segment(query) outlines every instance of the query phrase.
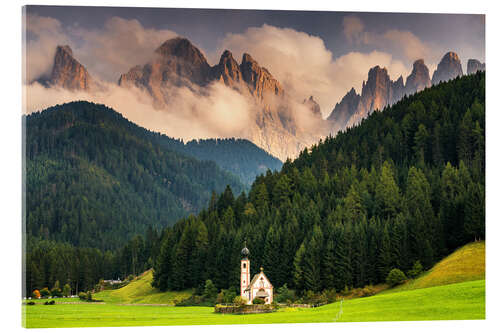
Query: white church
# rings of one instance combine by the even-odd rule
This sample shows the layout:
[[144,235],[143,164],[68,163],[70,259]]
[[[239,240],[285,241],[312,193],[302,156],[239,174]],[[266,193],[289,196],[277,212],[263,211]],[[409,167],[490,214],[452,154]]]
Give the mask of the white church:
[[271,283],[264,273],[262,267],[260,268],[260,272],[253,277],[250,282],[250,262],[248,258],[250,252],[246,246],[246,241],[245,245],[241,252],[242,257],[241,262],[241,280],[240,285],[241,293],[241,297],[243,297],[247,300],[247,304],[251,304],[255,298],[260,298],[264,300],[265,304],[271,304],[273,300],[273,287]]

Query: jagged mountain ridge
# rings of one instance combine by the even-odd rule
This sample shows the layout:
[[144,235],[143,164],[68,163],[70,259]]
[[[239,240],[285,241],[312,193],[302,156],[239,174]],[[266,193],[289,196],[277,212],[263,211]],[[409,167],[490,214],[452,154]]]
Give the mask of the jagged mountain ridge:
[[[414,62],[412,71],[406,80],[406,84],[404,84],[401,76],[396,81],[392,81],[387,73],[387,70],[378,66],[371,68],[368,74],[368,80],[363,83],[361,94],[357,93],[353,87],[334,108],[327,119],[330,123],[333,134],[348,127],[352,127],[368,116],[372,112],[376,110],[382,110],[384,107],[389,106],[400,100],[405,95],[409,95],[413,94],[438,83],[450,80],[463,75],[461,62],[458,56],[455,52],[449,52],[444,55],[433,74],[431,81],[429,71],[423,59],[419,59]],[[475,59],[469,59],[467,73],[472,74],[479,70],[484,70],[486,66]]]
[[[252,115],[254,120],[239,137],[247,139],[283,161],[287,158],[297,156],[300,151],[316,142],[322,137],[355,125],[375,110],[379,110],[398,101],[405,95],[409,95],[422,90],[436,83],[452,79],[462,74],[460,59],[455,52],[447,52],[430,79],[429,71],[422,58],[414,61],[412,73],[406,78],[406,85],[401,75],[396,81],[392,81],[385,68],[378,66],[371,68],[359,94],[352,88],[333,109],[325,122],[322,117],[319,106],[312,96],[303,102],[313,119],[316,128],[305,128],[287,104],[285,91],[278,80],[247,53],[243,54],[241,63],[237,62],[229,50],[223,52],[218,63],[213,66],[209,65],[203,53],[186,38],[177,37],[168,40],[156,49],[154,58],[148,63],[132,67],[128,72],[121,75],[117,83],[121,86],[135,86],[145,90],[151,95],[157,107],[165,107],[168,97],[165,92],[172,86],[189,86],[194,85],[203,87],[214,82],[219,82],[238,91],[255,103]],[[75,59],[69,46],[58,46],[52,76],[44,83],[51,86],[58,86],[71,90],[89,90],[94,81],[83,65]],[[484,70],[485,65],[474,59],[469,59],[467,71],[469,74],[479,70]]]
[[[248,139],[283,161],[287,158],[297,156],[300,151],[319,140],[324,133],[317,131],[313,134],[306,132],[295,118],[286,98],[286,93],[278,80],[264,67],[260,66],[256,60],[248,53],[243,53],[241,63],[237,62],[229,50],[224,50],[217,65],[210,66],[202,52],[186,38],[177,37],[164,42],[155,52],[155,58],[146,64],[132,67],[129,72],[121,75],[118,84],[122,86],[135,86],[150,92],[157,106],[164,107],[168,104],[168,89],[172,86],[187,86],[194,85],[203,87],[213,82],[219,82],[239,92],[247,98],[253,106],[253,122],[249,124],[246,133],[241,133],[241,137]],[[316,109],[307,108],[315,115]]]

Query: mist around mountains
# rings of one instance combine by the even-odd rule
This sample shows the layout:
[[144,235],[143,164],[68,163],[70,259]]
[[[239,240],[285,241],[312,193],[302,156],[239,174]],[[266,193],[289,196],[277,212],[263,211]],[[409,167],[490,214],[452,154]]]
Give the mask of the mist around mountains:
[[[372,112],[393,104],[402,98],[438,83],[463,75],[460,57],[454,52],[446,53],[431,77],[423,58],[414,61],[412,73],[404,81],[402,76],[393,81],[390,77],[387,68],[379,66],[371,68],[359,94],[352,88],[333,108],[327,119],[323,119],[320,106],[313,95],[301,99],[284,89],[282,84],[264,67],[248,53],[244,53],[239,64],[228,49],[223,52],[218,63],[210,67],[204,54],[186,38],[176,37],[167,40],[158,47],[149,61],[131,67],[129,71],[121,75],[115,85],[95,79],[74,56],[70,46],[57,46],[50,74],[37,78],[28,88],[28,112],[71,100],[89,100],[113,106],[130,120],[149,129],[185,139],[244,137],[283,161],[298,156],[299,152],[327,136],[357,124]],[[469,59],[467,66],[467,74],[486,69],[485,65],[474,59]]]

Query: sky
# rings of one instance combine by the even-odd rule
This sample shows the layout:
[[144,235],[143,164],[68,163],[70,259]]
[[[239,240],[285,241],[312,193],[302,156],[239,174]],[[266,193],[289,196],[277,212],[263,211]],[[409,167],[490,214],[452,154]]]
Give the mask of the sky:
[[109,83],[116,83],[120,75],[127,72],[132,66],[144,64],[150,60],[154,50],[165,40],[179,35],[187,38],[203,52],[211,65],[215,64],[224,50],[228,48],[239,62],[244,51],[251,54],[254,59],[271,72],[298,102],[312,95],[320,105],[323,117],[327,117],[337,102],[353,87],[359,93],[370,68],[377,65],[386,67],[393,81],[401,75],[405,81],[415,60],[423,58],[432,74],[443,55],[449,51],[455,51],[461,59],[464,73],[468,59],[473,58],[485,63],[485,15],[447,14],[384,13],[296,11],[149,8],[53,6],[27,6],[26,10],[27,44],[27,83],[50,71],[56,44],[67,44],[72,47],[74,55],[89,71],[92,76]]

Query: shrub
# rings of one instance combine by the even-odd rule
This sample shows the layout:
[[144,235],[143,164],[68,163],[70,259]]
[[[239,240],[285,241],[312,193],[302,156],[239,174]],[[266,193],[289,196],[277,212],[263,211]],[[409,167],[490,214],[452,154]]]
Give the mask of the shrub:
[[375,293],[375,291],[373,287],[374,286],[368,285],[361,290],[360,297],[364,297],[373,296]]
[[37,289],[35,289],[32,294],[32,297],[36,299],[39,299],[41,296],[40,291]]
[[386,279],[386,282],[391,286],[395,286],[402,283],[406,280],[406,277],[404,273],[400,270],[396,268],[393,268],[389,273]]
[[234,287],[230,287],[229,289],[224,291],[224,302],[227,303],[231,303],[232,301],[237,295],[238,294],[236,288]]
[[48,288],[46,287],[44,288],[40,291],[41,297],[47,297],[51,295],[51,294]]
[[78,295],[81,301],[82,300],[87,300],[87,294],[83,292],[80,292]]
[[276,301],[279,303],[284,303],[290,300],[291,301],[295,298],[294,295],[293,291],[289,290],[286,283],[283,286],[277,289],[277,293],[275,297]]
[[67,297],[71,295],[71,288],[69,284],[65,284],[63,288],[62,295],[63,293],[63,296]]
[[44,305],[54,305],[55,303],[55,301],[53,300],[49,301],[44,302]]
[[225,290],[223,289],[217,296],[216,303],[231,303],[236,296],[236,292],[234,287],[231,288],[227,290]]
[[332,289],[326,290],[324,290],[322,294],[323,294],[325,298],[328,303],[332,303],[336,301],[336,291],[333,287]]
[[51,292],[51,296],[56,297],[62,297],[62,292],[60,288],[53,287],[55,288],[51,289],[50,294]]
[[224,290],[223,290],[217,295],[216,302],[217,304],[226,303],[224,300]]
[[345,287],[340,293],[342,296],[346,296],[350,294],[350,290],[348,286],[346,284]]
[[246,304],[248,300],[245,297],[237,296],[235,298],[234,296],[233,303],[239,306],[247,305]]
[[264,299],[258,298],[254,298],[252,302],[252,304],[265,304],[265,303]]
[[310,290],[306,292],[302,298],[302,303],[307,304],[315,304],[326,303],[327,301],[326,295],[323,293],[324,294],[318,293],[314,293],[316,292]]
[[419,276],[423,271],[423,267],[421,263],[417,260],[414,264],[412,268],[412,269],[407,272],[408,276],[408,277],[413,279]]
[[92,294],[89,290],[87,293],[87,301],[92,301]]
[[30,301],[25,304],[29,305],[35,305],[35,302],[34,301]]
[[206,280],[204,289],[203,296],[205,300],[210,300],[215,301],[216,297],[217,297],[218,291],[216,287],[211,280]]
[[207,301],[201,296],[197,295],[193,295],[189,297],[181,300],[175,299],[174,302],[175,306],[213,306],[214,304],[213,302]]

